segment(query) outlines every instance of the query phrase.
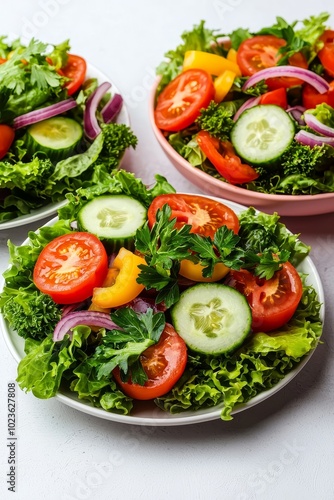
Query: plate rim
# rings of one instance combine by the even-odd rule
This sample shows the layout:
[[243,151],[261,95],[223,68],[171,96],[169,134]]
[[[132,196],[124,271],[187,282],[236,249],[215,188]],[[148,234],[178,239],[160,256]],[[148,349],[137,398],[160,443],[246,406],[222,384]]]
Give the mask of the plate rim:
[[[123,415],[107,411],[97,407],[90,405],[88,401],[80,400],[72,393],[72,397],[61,391],[54,396],[55,399],[68,406],[81,412],[95,417],[114,422],[133,425],[141,425],[158,427],[163,426],[179,426],[203,423],[220,419],[221,412],[223,408],[223,404],[213,407],[195,411],[184,411],[177,414],[170,414],[156,407],[152,408],[162,415],[166,414],[166,417],[150,417],[131,415]],[[247,402],[237,405],[231,413],[232,416],[261,403],[278,392],[282,389],[299,374],[311,358],[320,342],[281,380],[271,388],[259,393],[253,398]],[[307,256],[300,265],[306,264],[309,269],[309,276],[312,272],[312,278],[315,282],[318,299],[321,304],[320,317],[323,327],[325,319],[325,299],[324,290],[321,278],[311,257]],[[21,355],[18,351],[11,337],[15,335],[18,342],[23,346],[23,339],[20,337],[11,329],[1,313],[0,314],[0,327],[5,343],[11,354],[17,363],[22,359]],[[195,196],[208,197],[224,203],[231,208],[236,211],[237,215],[242,211],[247,210],[247,207],[235,202],[211,195],[196,194]],[[53,225],[59,218],[55,217],[40,227]],[[3,275],[0,285],[0,292],[2,291],[5,281]],[[30,238],[26,238],[20,245],[26,245]],[[192,194],[190,193],[179,193],[182,194]]]
[[[0,231],[30,224],[39,220],[41,220],[55,214],[57,210],[66,204],[68,200],[64,199],[55,203],[50,203],[32,211],[28,214],[22,215],[13,219],[7,220],[9,221],[0,222]],[[103,72],[92,64],[87,63],[87,69],[85,81],[91,78],[96,78],[100,81],[106,81],[111,83],[111,89],[113,93],[121,93],[117,84]],[[120,113],[123,117],[123,121],[120,123],[124,123],[129,126],[131,125],[130,115],[124,100],[123,102],[123,106]]]

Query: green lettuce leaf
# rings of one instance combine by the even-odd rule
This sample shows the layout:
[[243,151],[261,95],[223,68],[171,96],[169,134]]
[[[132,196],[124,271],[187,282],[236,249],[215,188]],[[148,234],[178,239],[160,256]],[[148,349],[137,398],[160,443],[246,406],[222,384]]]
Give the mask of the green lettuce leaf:
[[318,104],[315,109],[307,110],[306,114],[307,113],[314,115],[320,122],[329,127],[333,128],[334,126],[334,110],[331,106],[326,103],[321,103],[323,104]]
[[110,376],[110,375],[97,378],[97,373],[95,367],[88,362],[86,362],[79,365],[73,372],[74,378],[71,383],[70,388],[73,392],[77,393],[78,398],[90,401],[95,407],[100,407],[107,411],[110,411],[126,415],[130,413],[133,406],[132,399],[128,397],[118,389],[116,383]]
[[81,358],[85,356],[81,349],[91,331],[90,327],[82,326],[75,329],[72,335],[72,340],[67,334],[62,342],[54,342],[51,335],[47,336],[40,344],[27,338],[26,345],[27,355],[21,360],[18,366],[18,370],[17,381],[20,388],[26,391],[31,391],[37,398],[46,399],[55,396],[59,389],[64,373],[78,363]]

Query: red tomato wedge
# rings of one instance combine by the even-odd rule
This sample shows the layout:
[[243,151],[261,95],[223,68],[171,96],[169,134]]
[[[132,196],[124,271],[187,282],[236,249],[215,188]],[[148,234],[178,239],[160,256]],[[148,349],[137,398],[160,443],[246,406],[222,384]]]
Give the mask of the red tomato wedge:
[[283,264],[281,271],[276,272],[270,280],[260,279],[247,270],[230,271],[230,279],[228,284],[241,292],[247,299],[252,311],[252,328],[254,332],[268,332],[281,327],[291,319],[302,297],[302,283],[299,275],[297,271],[291,263],[287,262]]
[[286,109],[288,105],[286,88],[282,87],[277,89],[267,92],[260,97],[259,104],[262,105],[268,104],[280,106],[281,108]]
[[168,131],[178,131],[188,127],[194,122],[199,115],[201,109],[207,107],[211,100],[214,98],[215,92],[211,76],[205,71],[198,69],[189,69],[179,75],[165,87],[159,96],[155,110],[155,122],[158,128]]
[[170,206],[172,210],[171,218],[176,218],[176,227],[180,228],[186,224],[193,226],[191,232],[196,233],[213,238],[217,229],[222,226],[226,226],[237,234],[239,229],[239,221],[237,216],[233,210],[221,203],[215,200],[197,195],[177,194],[158,195],[151,204],[148,210],[148,221],[151,229],[156,220],[156,216],[157,210],[162,208],[166,203]]
[[231,143],[227,141],[221,141],[218,139],[213,137],[207,132],[202,130],[197,135],[197,142],[200,148],[223,178],[232,184],[241,184],[253,181],[254,180],[259,177],[259,174],[250,166],[241,162],[241,159],[235,154],[234,149]]
[[324,44],[323,48],[319,51],[317,55],[319,58],[321,63],[326,71],[330,76],[334,77],[334,30],[325,30],[320,39]]
[[2,159],[6,154],[10,148],[13,142],[15,137],[15,133],[13,129],[7,125],[5,124],[0,124],[0,159]]
[[62,75],[70,79],[70,80],[65,83],[65,88],[67,89],[68,95],[71,95],[78,91],[85,79],[87,67],[86,61],[82,57],[72,54],[68,54],[68,58],[67,63],[60,71]]
[[307,109],[311,109],[315,108],[318,104],[325,103],[334,108],[334,80],[330,84],[329,83],[330,87],[328,91],[322,94],[320,93],[309,84],[304,84],[302,92],[302,102],[303,106]]
[[124,383],[121,379],[119,368],[113,369],[113,374],[122,391],[130,397],[140,400],[150,400],[161,396],[169,392],[182,375],[185,369],[187,361],[187,349],[185,343],[170,324],[166,324],[165,328],[161,335],[159,342],[145,350],[140,357],[141,364],[148,377],[148,379],[143,386],[129,381]]
[[33,276],[34,283],[39,290],[44,293],[50,295],[54,302],[61,304],[69,304],[82,301],[88,298],[92,295],[94,287],[101,287],[108,270],[108,257],[104,247],[97,237],[89,233],[83,232],[74,232],[68,234],[62,235],[56,238],[46,245],[40,254],[35,265]]
[[[250,76],[263,69],[276,66],[281,57],[278,52],[280,48],[286,45],[285,40],[272,35],[258,35],[243,41],[240,45],[237,52],[237,62],[242,72],[243,76]],[[269,88],[272,90],[282,87],[288,88],[302,83],[300,79],[288,77],[271,78],[266,82]],[[306,59],[302,53],[295,53],[289,60],[290,65],[307,69],[308,65]]]

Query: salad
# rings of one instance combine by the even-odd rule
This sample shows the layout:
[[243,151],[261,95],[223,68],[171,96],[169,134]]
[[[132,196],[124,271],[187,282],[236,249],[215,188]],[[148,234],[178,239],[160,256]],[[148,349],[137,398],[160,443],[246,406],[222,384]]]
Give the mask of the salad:
[[14,219],[51,203],[63,201],[67,192],[75,192],[79,187],[107,183],[117,168],[126,148],[136,146],[137,139],[127,125],[115,123],[123,105],[122,96],[114,92],[110,93],[111,84],[107,82],[98,82],[96,78],[86,78],[87,66],[85,59],[71,53],[68,40],[58,45],[49,45],[33,39],[26,47],[18,40],[9,43],[5,37],[0,37],[0,223]]
[[173,413],[222,406],[221,418],[228,421],[235,406],[276,385],[316,347],[322,331],[319,302],[316,291],[296,268],[311,250],[284,227],[277,214],[269,215],[248,208],[238,215],[229,207],[214,199],[195,195],[178,194],[165,178],[157,175],[155,184],[149,189],[131,173],[120,170],[112,178],[109,186],[81,188],[76,195],[68,194],[69,203],[59,210],[59,220],[30,233],[28,243],[21,246],[9,245],[11,265],[4,273],[5,284],[0,297],[0,310],[11,329],[25,340],[25,354],[18,366],[17,382],[22,390],[31,391],[38,398],[49,399],[65,388],[96,407],[126,415],[130,414],[138,401],[151,401],[164,411]]
[[220,180],[250,190],[268,194],[304,195],[334,192],[334,31],[327,27],[329,13],[322,13],[300,22],[290,23],[278,16],[275,24],[253,33],[241,27],[228,34],[208,29],[203,20],[191,30],[182,34],[182,42],[177,48],[166,53],[166,58],[156,69],[161,78],[157,87],[154,115],[155,123],[172,147],[193,166]]

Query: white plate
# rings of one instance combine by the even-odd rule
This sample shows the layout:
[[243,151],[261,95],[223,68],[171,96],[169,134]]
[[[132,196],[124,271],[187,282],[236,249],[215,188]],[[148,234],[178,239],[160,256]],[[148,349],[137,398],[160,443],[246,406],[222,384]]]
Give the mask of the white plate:
[[[58,393],[55,397],[63,403],[79,411],[107,420],[134,425],[165,426],[172,426],[194,424],[219,419],[223,405],[195,411],[187,411],[177,414],[172,415],[156,407],[153,402],[136,402],[131,415],[119,415],[115,413],[108,412],[102,409],[93,407],[90,403],[78,399],[75,394],[69,391]],[[290,382],[303,368],[309,360],[314,350],[313,350],[290,372],[277,384],[272,388],[259,394],[248,402],[237,406],[232,413],[233,415],[260,403],[277,392]],[[24,356],[24,343],[23,339],[10,329],[2,315],[0,315],[0,326],[3,333],[6,344],[14,358],[18,363]],[[317,293],[319,302],[322,304],[321,313],[321,319],[324,320],[324,293],[320,277],[313,262],[308,256],[297,269],[308,275],[307,283],[313,285]],[[217,200],[222,202],[234,210],[238,214],[247,208],[236,203],[212,197]],[[53,225],[57,218],[56,217],[45,225]],[[23,245],[29,243],[26,239]]]
[[[68,200],[64,200],[53,204],[51,203],[35,210],[32,210],[30,214],[24,215],[8,221],[0,223],[0,230],[3,230],[29,224],[55,214],[57,210],[66,204]],[[112,94],[117,93],[122,94],[118,88],[110,78],[90,64],[87,64],[87,72],[86,79],[95,78],[98,80],[99,84],[107,81],[112,84],[110,91]],[[116,122],[125,124],[130,126],[130,117],[124,102],[122,108],[117,118]]]

